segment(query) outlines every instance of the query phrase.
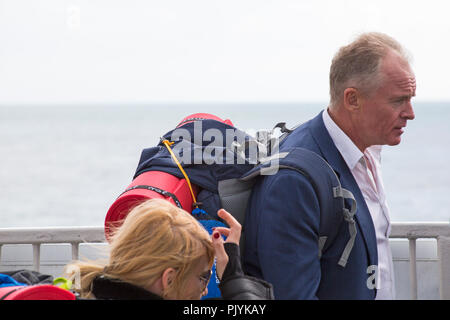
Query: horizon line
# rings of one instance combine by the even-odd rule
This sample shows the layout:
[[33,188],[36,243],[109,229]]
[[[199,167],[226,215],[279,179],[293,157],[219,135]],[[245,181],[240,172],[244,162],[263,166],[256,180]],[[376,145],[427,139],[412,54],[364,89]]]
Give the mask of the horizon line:
[[[223,101],[213,100],[209,101],[205,100],[199,101],[173,101],[167,100],[165,101],[137,101],[123,102],[125,101],[115,102],[108,101],[102,102],[97,101],[89,102],[51,102],[45,103],[41,102],[37,103],[0,103],[0,107],[68,107],[79,107],[108,106],[106,105],[115,106],[145,106],[168,105],[244,105],[255,105],[259,104],[268,105],[278,104],[287,105],[291,105],[298,104],[305,105],[309,104],[314,105],[328,105],[329,101],[274,101],[243,100]],[[450,99],[448,100],[419,100],[413,101],[413,106],[416,104],[450,104]]]

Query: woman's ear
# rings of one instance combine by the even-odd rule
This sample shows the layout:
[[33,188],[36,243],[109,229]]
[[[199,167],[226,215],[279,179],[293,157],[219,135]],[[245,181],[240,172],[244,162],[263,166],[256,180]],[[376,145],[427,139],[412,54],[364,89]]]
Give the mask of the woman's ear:
[[176,276],[176,272],[177,273],[175,269],[170,267],[171,268],[167,268],[163,273],[161,278],[162,288],[163,292],[167,292],[168,288],[170,288],[173,284],[175,280]]

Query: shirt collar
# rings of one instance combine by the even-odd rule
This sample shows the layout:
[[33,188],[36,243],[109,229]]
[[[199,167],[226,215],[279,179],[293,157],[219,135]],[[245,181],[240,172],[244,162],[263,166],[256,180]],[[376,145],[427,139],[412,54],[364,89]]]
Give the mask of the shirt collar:
[[342,130],[334,121],[329,115],[328,110],[324,110],[324,112],[322,113],[324,124],[334,143],[336,147],[341,154],[347,165],[352,171],[356,165],[364,155],[357,147],[353,142]]
[[382,145],[373,145],[369,147],[365,150],[365,153],[369,153],[378,163],[381,163],[381,157]]

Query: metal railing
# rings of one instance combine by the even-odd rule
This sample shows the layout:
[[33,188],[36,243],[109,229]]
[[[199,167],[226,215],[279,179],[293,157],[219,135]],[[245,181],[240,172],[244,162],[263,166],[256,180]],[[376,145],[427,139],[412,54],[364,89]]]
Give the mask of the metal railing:
[[0,262],[2,245],[13,244],[31,244],[33,248],[33,269],[39,272],[40,264],[40,249],[42,244],[61,243],[67,243],[71,244],[72,254],[72,259],[75,260],[79,259],[79,247],[80,243],[98,243],[105,242],[104,231],[104,227],[47,227],[43,228],[0,228]]
[[416,247],[416,240],[424,238],[433,238],[437,240],[438,259],[439,261],[440,297],[441,299],[450,300],[450,222],[397,222],[392,224],[390,238],[405,238],[409,240],[410,275],[411,293],[411,299],[416,300],[418,296],[417,283],[417,270]]
[[[417,279],[416,240],[423,238],[433,238],[437,240],[437,245],[439,266],[440,298],[450,300],[450,222],[393,222],[392,226],[390,238],[396,239],[400,238],[409,240],[411,299],[418,299]],[[13,244],[31,244],[33,248],[33,266],[34,270],[39,271],[40,265],[40,248],[42,244],[57,243],[67,243],[71,244],[73,261],[79,259],[79,243],[98,243],[105,242],[104,231],[103,227],[48,227],[46,228],[0,228],[0,263],[1,261],[1,251],[2,245]]]

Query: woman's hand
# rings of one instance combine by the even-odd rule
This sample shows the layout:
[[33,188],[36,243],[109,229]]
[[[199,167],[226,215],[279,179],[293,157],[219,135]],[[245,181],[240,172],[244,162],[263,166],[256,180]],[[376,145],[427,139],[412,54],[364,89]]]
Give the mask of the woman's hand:
[[[215,250],[216,258],[216,272],[219,279],[221,279],[229,259],[224,247],[224,243],[235,243],[237,246],[239,243],[242,228],[239,222],[229,213],[223,209],[218,210],[218,216],[224,220],[231,228],[219,227],[215,227],[212,236],[212,242]],[[221,236],[223,234],[226,238],[225,242]]]

